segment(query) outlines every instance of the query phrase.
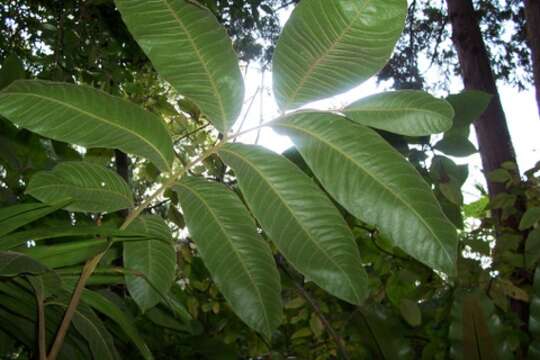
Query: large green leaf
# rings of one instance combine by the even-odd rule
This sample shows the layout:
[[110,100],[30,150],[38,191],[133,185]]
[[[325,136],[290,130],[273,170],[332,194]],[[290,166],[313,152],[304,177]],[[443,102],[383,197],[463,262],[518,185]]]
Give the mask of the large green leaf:
[[448,96],[447,100],[454,109],[455,115],[453,126],[445,133],[443,139],[438,142],[435,146],[436,149],[452,156],[463,157],[471,155],[477,152],[475,146],[468,140],[470,133],[470,127],[472,123],[480,117],[490,103],[492,96],[486,93],[478,91],[463,91],[465,92]]
[[74,241],[53,245],[41,245],[29,248],[24,248],[17,251],[29,256],[47,266],[50,268],[56,268],[80,264],[85,262],[106,249],[108,244],[107,240],[103,239],[87,239],[89,240]]
[[115,322],[136,346],[145,360],[153,359],[153,356],[146,344],[139,334],[135,324],[135,320],[130,317],[127,313],[123,311],[107,298],[99,293],[85,289],[82,294],[82,300],[96,311],[106,316]]
[[77,226],[66,225],[57,227],[41,227],[9,234],[0,238],[0,251],[12,249],[25,244],[28,240],[36,242],[49,239],[54,239],[70,237],[110,237],[115,236],[116,241],[140,239],[141,241],[144,237],[144,234],[122,231],[113,226],[106,225],[98,226],[93,225]]
[[364,126],[355,124],[340,116],[331,113],[311,112],[300,112],[288,116],[276,122],[272,126],[279,131],[289,135],[306,161],[326,190],[353,215],[366,222],[377,226],[382,234],[407,253],[431,267],[449,274],[455,274],[457,250],[457,235],[456,230],[443,213],[430,188],[412,166],[374,131]]
[[388,309],[378,304],[370,304],[372,305],[359,307],[354,316],[354,322],[355,328],[360,334],[360,341],[369,351],[372,359],[384,359],[388,360],[401,359],[413,359],[413,352],[410,343],[405,336],[406,332],[405,328],[398,318],[393,315]]
[[407,10],[407,0],[389,0],[383,1],[361,0],[303,0],[295,9],[285,26],[277,45],[273,60],[273,77],[274,91],[279,107],[283,110],[295,108],[312,101],[332,96],[350,89],[366,80],[380,70],[386,63],[403,29]]
[[48,271],[47,267],[28,256],[15,252],[0,252],[0,277],[9,277],[16,276],[22,274],[40,274]]
[[425,92],[408,90],[376,94],[360,100],[346,107],[344,111],[346,116],[357,123],[399,134],[410,136],[422,136],[444,132],[452,126],[454,114],[453,108],[446,101],[436,98]]
[[244,87],[237,57],[232,47],[232,43],[225,30],[210,11],[194,2],[182,0],[114,0],[128,28],[161,76],[170,83],[181,94],[193,100],[219,131],[225,133],[230,129],[240,112],[243,103]]
[[287,159],[261,147],[241,144],[227,144],[220,150],[219,155],[235,172],[241,189],[247,203],[264,230],[291,264],[308,278],[332,294],[354,304],[359,304],[368,296],[367,276],[363,269],[359,253],[350,230],[336,208],[316,184],[297,167]]
[[125,242],[123,251],[124,257],[124,265],[127,269],[143,274],[143,276],[126,275],[126,282],[128,290],[131,295],[143,312],[158,304],[162,298],[162,294],[166,294],[169,290],[173,282],[175,276],[176,260],[175,250],[173,246],[171,233],[168,227],[159,216],[145,216],[139,218],[128,227],[128,231],[144,233],[147,239],[143,240]]
[[281,319],[280,279],[270,248],[258,234],[254,221],[245,207],[237,196],[222,185],[191,177],[184,179],[174,187],[179,196],[189,230],[208,269],[217,285],[238,316],[252,328],[270,338],[273,331],[279,326]]
[[[92,310],[89,306],[84,303],[79,303],[72,320],[73,326],[82,337],[86,340],[91,351],[94,359],[114,360],[119,358],[115,348],[113,338],[105,326],[96,314]],[[66,311],[71,297],[69,293],[65,293],[57,299],[46,302],[48,307],[59,307]]]
[[144,157],[151,161],[163,171],[169,170],[174,157],[172,141],[164,124],[160,118],[136,105],[87,86],[41,81],[23,81],[14,82],[0,93],[0,114],[17,125],[44,136],[57,140],[80,145],[90,148],[112,148]]
[[26,193],[47,204],[51,204],[60,199],[74,199],[65,210],[79,212],[110,212],[133,207],[133,196],[128,185],[118,174],[104,167],[87,162],[65,162],[59,164],[52,170],[39,172],[32,176],[26,190]]
[[531,299],[530,307],[529,324],[529,331],[533,339],[530,345],[529,350],[529,359],[536,359],[540,358],[540,271],[537,267],[534,277],[533,292]]
[[70,203],[71,199],[67,200],[63,200],[50,206],[45,204],[35,203],[20,204],[1,208],[0,211],[0,236],[7,234],[23,226],[33,222],[57,210],[62,208]]

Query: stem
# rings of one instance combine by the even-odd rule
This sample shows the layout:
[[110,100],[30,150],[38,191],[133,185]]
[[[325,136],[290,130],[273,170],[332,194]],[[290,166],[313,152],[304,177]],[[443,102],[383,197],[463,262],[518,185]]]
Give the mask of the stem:
[[72,319],[80,302],[81,295],[87,281],[98,264],[104,255],[106,251],[104,251],[87,262],[83,269],[83,271],[75,289],[61,324],[56,335],[55,339],[48,356],[46,360],[55,360],[61,349]]
[[[261,81],[260,90],[261,88],[260,95],[260,107],[259,122],[259,126],[263,125],[264,119],[263,111],[264,107],[264,86],[265,74],[265,70],[263,67],[261,74]],[[258,144],[260,137],[262,128],[260,127],[257,131],[255,142],[256,146]]]
[[308,302],[320,320],[328,334],[333,338],[339,352],[342,358],[346,360],[350,359],[349,355],[341,337],[337,334],[333,328],[330,323],[322,312],[318,304],[301,284],[297,282],[287,268],[282,259],[277,258],[277,264],[291,280],[299,294]]

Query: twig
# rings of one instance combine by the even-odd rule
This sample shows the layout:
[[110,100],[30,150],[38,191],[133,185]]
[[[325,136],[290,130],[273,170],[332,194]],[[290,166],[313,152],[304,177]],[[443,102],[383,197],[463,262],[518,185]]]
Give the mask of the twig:
[[[264,67],[261,71],[261,83],[260,88],[261,90],[259,95],[260,97],[260,105],[259,122],[259,126],[261,126],[264,122],[264,117],[263,113],[264,105],[264,85],[265,75],[265,71]],[[260,137],[262,128],[258,128],[255,142],[256,146],[258,144]]]
[[179,142],[186,138],[190,137],[196,133],[210,126],[210,123],[206,123],[206,124],[201,126],[194,130],[186,134],[175,140],[175,143]]
[[[250,100],[249,104],[239,126],[239,131],[241,131],[243,127],[256,98],[257,94],[261,91],[261,88],[257,88],[255,92]],[[237,138],[236,139],[235,137],[234,142],[236,142]]]

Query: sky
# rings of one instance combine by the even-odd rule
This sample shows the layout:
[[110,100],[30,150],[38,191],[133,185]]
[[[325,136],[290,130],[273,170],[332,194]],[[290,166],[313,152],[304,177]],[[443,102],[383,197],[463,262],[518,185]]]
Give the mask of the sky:
[[[520,91],[501,82],[498,87],[520,168],[522,173],[531,168],[540,160],[540,118],[538,113],[534,91],[532,87],[524,91]],[[255,127],[262,123],[270,121],[278,116],[278,109],[272,94],[272,74],[268,71],[261,75],[260,65],[251,64],[245,73],[246,93],[244,109],[236,128],[243,122],[243,129]],[[343,94],[325,100],[307,104],[304,108],[324,110],[338,109],[359,99],[382,91],[389,90],[389,83],[377,84],[376,79],[372,78],[363,84]],[[485,185],[479,153],[466,158],[452,158],[457,164],[469,164],[470,177],[464,187],[465,198],[466,202],[471,202],[476,200],[481,196],[475,184]],[[258,143],[276,152],[281,153],[292,145],[288,138],[277,134],[268,128],[263,128],[260,134]],[[450,85],[451,93],[458,93],[464,88],[461,79],[457,76]],[[254,143],[257,137],[257,131],[241,137],[239,141],[246,143]],[[427,81],[436,80],[438,73],[434,70],[428,74]],[[283,25],[290,14],[290,10],[281,15],[280,19]],[[470,140],[477,145],[475,129],[472,128]]]

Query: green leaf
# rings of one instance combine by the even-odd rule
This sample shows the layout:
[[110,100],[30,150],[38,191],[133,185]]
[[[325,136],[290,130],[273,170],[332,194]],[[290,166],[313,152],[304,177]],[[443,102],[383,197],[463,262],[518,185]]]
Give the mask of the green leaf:
[[70,198],[74,200],[64,209],[69,211],[80,212],[113,212],[133,206],[133,196],[128,185],[118,174],[104,167],[87,162],[65,162],[59,164],[52,170],[39,172],[32,176],[26,190],[26,193],[47,204],[51,204],[59,199]]
[[0,252],[0,277],[12,277],[17,276],[21,274],[39,274],[47,272],[49,269],[44,265],[38,262],[30,257],[20,253],[14,252]]
[[456,229],[445,216],[429,187],[413,167],[374,131],[364,126],[355,124],[335,114],[315,112],[300,112],[286,117],[272,124],[272,127],[289,136],[325,189],[346,209],[361,220],[378,227],[383,235],[391,240],[393,244],[418,260],[437,270],[453,275],[456,271],[457,241]]
[[402,299],[400,302],[399,308],[402,316],[406,321],[410,325],[414,327],[420,326],[422,322],[422,314],[417,302],[407,299]]
[[56,268],[80,264],[85,262],[106,249],[108,244],[107,240],[101,239],[88,239],[90,240],[73,241],[56,245],[41,245],[29,248],[19,249],[20,252],[29,256],[47,266],[50,268]]
[[0,236],[7,234],[23,226],[33,222],[69,204],[72,200],[63,200],[50,206],[44,204],[32,203],[15,205],[1,208],[0,211]]
[[311,0],[299,2],[284,28],[274,53],[273,62],[273,83],[275,96],[280,109],[285,110],[296,108],[309,102],[332,96],[347,91],[360,84],[378,72],[386,64],[403,29],[407,10],[407,2],[403,0],[374,1],[366,0]]
[[0,71],[0,90],[4,89],[7,86],[16,80],[23,79],[26,77],[24,66],[21,60],[16,55],[10,54],[5,60]]
[[244,87],[237,57],[232,47],[232,43],[225,30],[209,10],[190,1],[180,0],[171,1],[167,0],[116,0],[115,2],[129,30],[161,76],[170,83],[181,94],[191,99],[202,111],[220,132],[225,133],[232,127],[240,112],[243,103]]
[[529,331],[531,336],[533,340],[530,345],[529,350],[529,358],[534,359],[539,358],[540,352],[540,272],[539,268],[537,268],[534,275],[533,292],[531,299],[529,311]]
[[382,306],[374,303],[373,305],[360,307],[354,316],[354,324],[360,335],[361,342],[370,352],[371,357],[367,358],[392,360],[397,359],[413,359],[413,353],[409,342],[404,336],[406,330],[400,321]]
[[451,343],[450,353],[451,359],[475,359],[479,360],[483,359],[487,360],[496,359],[513,359],[512,352],[507,337],[500,319],[495,312],[493,304],[487,296],[482,292],[478,290],[469,291],[458,289],[454,296],[454,303],[451,310],[450,319],[451,322],[448,336]]
[[534,267],[536,263],[540,260],[540,228],[534,228],[528,235],[525,246],[525,263],[528,268]]
[[172,238],[169,228],[159,216],[145,216],[139,218],[128,227],[128,231],[143,233],[148,238],[144,240],[132,241],[124,243],[124,265],[127,269],[143,274],[143,277],[126,274],[126,283],[129,292],[142,311],[144,312],[156,305],[161,301],[161,294],[168,292],[175,278],[176,260],[175,250],[172,243]]
[[467,138],[458,136],[445,136],[443,139],[435,144],[434,148],[448,155],[458,157],[466,157],[474,154],[478,152],[475,146]]
[[[94,359],[113,360],[118,358],[111,334],[107,330],[105,326],[89,306],[81,302],[77,307],[77,308],[72,320],[73,326],[82,337],[86,340],[91,351]],[[65,295],[56,300],[47,302],[47,306],[57,306],[63,309],[67,309],[71,295],[67,292]]]
[[454,114],[453,108],[446,101],[438,99],[423,91],[405,90],[376,94],[360,100],[346,107],[343,111],[348,118],[360,124],[402,135],[411,136],[422,136],[444,132],[452,126]]
[[153,359],[153,356],[146,344],[139,334],[135,324],[135,320],[119,308],[112,302],[100,293],[84,289],[82,296],[82,300],[96,311],[106,316],[115,322],[136,346],[145,360]]
[[235,312],[247,325],[269,338],[280,323],[282,315],[280,293],[281,286],[278,272],[270,248],[258,234],[254,221],[238,197],[224,186],[192,177],[183,180],[174,187],[178,194],[188,227],[204,262],[216,284]]
[[241,144],[227,144],[219,152],[220,157],[234,170],[246,202],[268,236],[278,247],[280,251],[296,269],[322,288],[334,295],[353,304],[361,304],[368,294],[367,276],[363,269],[362,262],[351,231],[333,204],[314,182],[297,167],[285,158],[261,147]]
[[117,149],[147,158],[163,171],[169,170],[174,158],[172,142],[165,125],[160,118],[136,105],[87,86],[43,81],[16,81],[0,93],[0,114],[15,124],[38,134],[57,140],[92,148],[106,148]]
[[104,225],[100,226],[76,226],[66,225],[68,226],[50,227],[42,227],[30,230],[16,232],[0,238],[0,251],[5,250],[9,250],[25,244],[28,241],[33,241],[35,242],[50,239],[55,239],[69,237],[108,237],[117,236],[115,240],[120,241],[127,239],[140,239],[145,238],[143,234],[134,233],[120,230],[113,226]]
[[483,92],[477,91],[465,91],[459,94],[449,96],[447,100],[454,109],[455,113],[454,122],[453,126],[444,135],[443,139],[437,143],[434,147],[438,150],[448,155],[459,157],[464,157],[469,156],[477,152],[475,146],[468,140],[470,133],[470,125],[481,116],[488,106],[492,96]]
[[461,93],[448,96],[447,100],[454,109],[455,112],[454,125],[449,133],[461,132],[464,128],[467,132],[466,138],[468,137],[470,125],[480,117],[487,108],[492,98],[492,95],[480,91],[472,90],[468,90]]
[[524,230],[534,227],[536,223],[540,220],[540,207],[535,207],[527,209],[520,222],[519,226],[519,230],[523,231]]

